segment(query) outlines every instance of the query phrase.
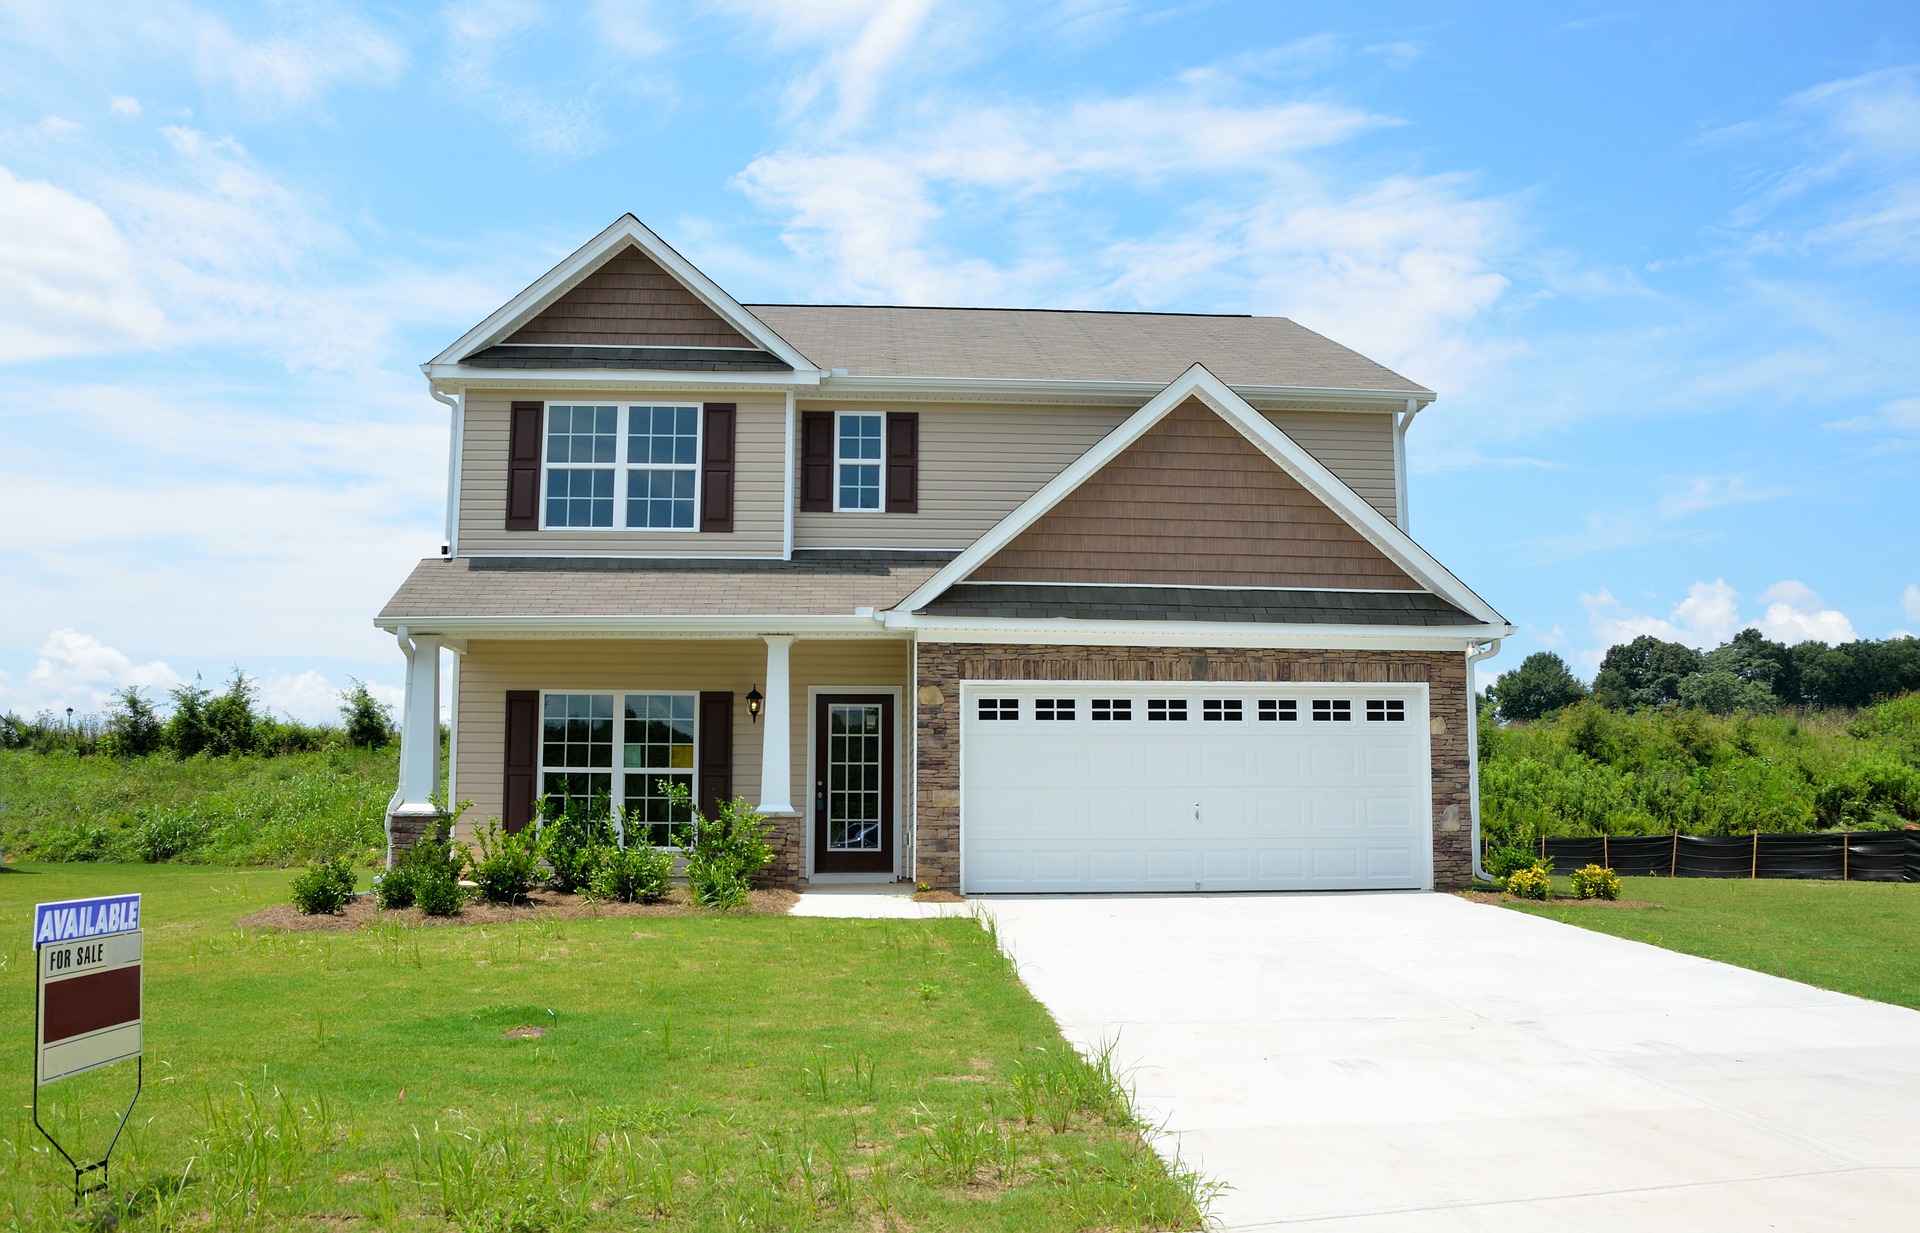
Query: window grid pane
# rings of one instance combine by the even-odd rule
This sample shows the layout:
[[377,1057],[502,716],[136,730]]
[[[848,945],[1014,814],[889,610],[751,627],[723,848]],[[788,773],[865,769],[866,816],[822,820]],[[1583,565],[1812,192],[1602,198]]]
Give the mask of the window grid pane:
[[881,473],[883,416],[862,414],[838,416],[837,442],[838,480],[838,508],[845,510],[877,510],[881,508]]
[[1122,698],[1114,699],[1095,698],[1091,702],[1091,718],[1095,721],[1130,721],[1132,717],[1131,699]]
[[1391,699],[1386,700],[1370,699],[1367,703],[1367,720],[1374,722],[1403,722],[1405,718],[1405,704],[1403,700]]
[[1075,700],[1070,698],[1058,698],[1056,699],[1036,699],[1035,704],[1035,719],[1050,721],[1072,721],[1075,717]]
[[835,851],[880,851],[882,844],[882,805],[883,771],[881,741],[881,708],[872,704],[829,705],[829,752],[827,774],[828,812],[828,849]]
[[1237,722],[1243,720],[1243,702],[1238,699],[1203,699],[1202,713],[1203,721],[1220,721]]
[[1314,699],[1312,706],[1312,719],[1317,722],[1349,722],[1352,718],[1352,708],[1350,700],[1342,699]]
[[672,845],[675,830],[692,822],[691,808],[673,808],[665,793],[666,784],[684,784],[691,794],[694,786],[695,748],[695,697],[683,694],[630,694],[623,697],[622,764],[625,770],[622,806],[626,811],[626,842],[661,847]]
[[1297,721],[1298,717],[1297,701],[1289,699],[1261,699],[1258,704],[1258,718],[1263,721]]
[[627,488],[624,525],[632,529],[692,530],[695,525],[695,491],[698,455],[698,407],[689,405],[635,405],[627,408]]
[[1183,699],[1149,699],[1147,705],[1147,717],[1149,721],[1185,721],[1187,717],[1187,701]]
[[560,805],[576,800],[590,802],[596,797],[610,797],[613,736],[612,695],[547,694],[543,702],[541,761],[542,793]]
[[547,489],[546,524],[555,527],[612,527],[613,506],[613,473],[618,417],[618,407],[601,405],[554,405],[547,408],[546,469]]

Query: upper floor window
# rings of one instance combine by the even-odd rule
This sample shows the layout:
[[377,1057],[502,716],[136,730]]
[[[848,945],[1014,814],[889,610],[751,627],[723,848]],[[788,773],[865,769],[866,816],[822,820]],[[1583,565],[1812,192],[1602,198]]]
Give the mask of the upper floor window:
[[842,511],[878,511],[883,508],[882,485],[884,416],[880,414],[842,412],[836,418],[836,444],[835,509]]
[[[544,522],[547,528],[621,528],[639,530],[695,530],[699,408],[691,405],[624,406],[552,404],[547,407]],[[626,438],[625,465],[621,465],[617,443]]]

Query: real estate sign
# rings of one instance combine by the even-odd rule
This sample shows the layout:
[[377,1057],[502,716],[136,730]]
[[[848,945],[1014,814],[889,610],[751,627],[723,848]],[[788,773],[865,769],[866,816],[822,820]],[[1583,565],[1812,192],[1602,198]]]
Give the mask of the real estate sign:
[[37,905],[34,922],[37,977],[36,1082],[47,1083],[140,1055],[142,1047],[142,943],[140,895],[136,894]]

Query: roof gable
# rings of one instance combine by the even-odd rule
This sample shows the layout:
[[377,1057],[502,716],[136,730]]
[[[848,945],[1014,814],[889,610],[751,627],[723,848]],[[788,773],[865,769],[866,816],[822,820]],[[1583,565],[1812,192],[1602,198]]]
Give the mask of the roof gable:
[[477,352],[497,346],[706,347],[764,351],[797,372],[816,373],[815,364],[630,214],[624,215],[431,360],[428,366],[458,364]]
[[[1215,415],[1416,584],[1490,626],[1508,627],[1506,620],[1377,511],[1201,364],[1196,363],[1087,453],[1041,489],[898,605],[899,612],[919,611],[954,584],[970,578],[1174,412],[1193,400]],[[1187,479],[1194,487],[1205,487],[1217,478],[1203,470]]]
[[969,581],[1419,591],[1423,586],[1344,519],[1196,397],[1188,397],[971,573]]

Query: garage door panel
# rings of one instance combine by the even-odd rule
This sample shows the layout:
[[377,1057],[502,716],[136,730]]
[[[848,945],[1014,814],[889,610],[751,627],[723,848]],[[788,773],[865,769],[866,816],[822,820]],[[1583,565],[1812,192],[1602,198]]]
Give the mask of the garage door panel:
[[[1431,803],[1424,691],[1407,686],[1192,686],[1049,682],[992,686],[991,696],[1018,700],[1018,719],[976,723],[971,702],[962,717],[961,845],[964,889],[974,892],[1269,890],[1417,887],[1430,882]],[[1402,722],[1368,722],[1368,697],[1400,698]],[[1313,699],[1344,698],[1351,721],[1313,721]],[[1074,720],[1037,719],[1036,699],[1074,699]],[[1092,722],[1092,699],[1130,698],[1120,718]],[[1185,700],[1157,710],[1172,717],[1149,719],[1149,699]],[[1293,721],[1257,718],[1283,712],[1299,716]]]

